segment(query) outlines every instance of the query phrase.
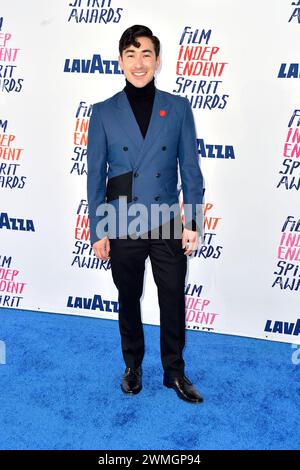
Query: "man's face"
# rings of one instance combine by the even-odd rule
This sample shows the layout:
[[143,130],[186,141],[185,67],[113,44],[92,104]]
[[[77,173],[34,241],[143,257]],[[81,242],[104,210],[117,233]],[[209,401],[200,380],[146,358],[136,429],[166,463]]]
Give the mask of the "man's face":
[[137,48],[132,45],[122,51],[122,56],[119,56],[119,63],[120,67],[124,72],[125,76],[130,83],[139,88],[141,88],[148,84],[152,79],[156,70],[160,64],[160,56],[156,58],[155,53],[154,46],[150,38],[146,37],[139,37],[135,39],[140,43],[140,47]]

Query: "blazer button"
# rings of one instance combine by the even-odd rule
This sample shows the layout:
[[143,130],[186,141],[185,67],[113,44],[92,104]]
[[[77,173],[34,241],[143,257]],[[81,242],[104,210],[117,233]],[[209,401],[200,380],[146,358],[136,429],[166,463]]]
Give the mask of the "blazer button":
[[160,196],[156,196],[154,199],[157,201],[161,200],[160,199]]
[[162,151],[166,151],[167,147],[165,146],[163,146],[162,149]]
[[138,177],[139,176],[138,172],[135,172],[134,175],[134,177]]
[[160,177],[161,175],[161,173],[159,172],[158,173],[157,172],[155,176],[157,177]]
[[133,196],[133,201],[137,201],[138,199],[138,197],[136,195],[134,198]]
[[124,146],[123,149],[123,151],[128,151],[128,147],[126,146]]

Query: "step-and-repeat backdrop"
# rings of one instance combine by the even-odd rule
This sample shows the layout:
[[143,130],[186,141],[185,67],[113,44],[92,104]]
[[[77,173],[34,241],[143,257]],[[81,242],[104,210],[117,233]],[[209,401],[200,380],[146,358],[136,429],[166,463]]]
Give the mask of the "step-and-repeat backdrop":
[[[240,335],[294,343],[300,343],[300,206],[299,202],[300,174],[300,1],[268,0],[184,0],[144,1],[122,0],[0,0],[0,306],[111,319],[118,319],[118,298],[111,274],[110,263],[96,259],[90,246],[86,186],[87,166],[86,159],[87,133],[92,104],[107,98],[124,88],[125,79],[118,66],[118,43],[123,30],[134,24],[146,24],[160,39],[162,65],[156,76],[156,88],[186,97],[190,100],[196,124],[199,160],[205,180],[204,239],[198,250],[189,257],[186,284],[186,325],[188,329]],[[147,259],[142,307],[143,323],[159,324],[159,308],[149,260]]]

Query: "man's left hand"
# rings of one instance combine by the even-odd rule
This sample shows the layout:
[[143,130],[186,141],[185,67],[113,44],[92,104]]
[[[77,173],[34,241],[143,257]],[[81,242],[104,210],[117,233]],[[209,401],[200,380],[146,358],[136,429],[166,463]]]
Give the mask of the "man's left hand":
[[[183,253],[188,256],[189,255],[195,250],[198,248],[199,236],[198,232],[196,231],[189,230],[185,228],[184,228],[182,236],[182,248],[187,250]],[[186,244],[188,240],[189,242],[188,248],[187,246],[186,248]]]

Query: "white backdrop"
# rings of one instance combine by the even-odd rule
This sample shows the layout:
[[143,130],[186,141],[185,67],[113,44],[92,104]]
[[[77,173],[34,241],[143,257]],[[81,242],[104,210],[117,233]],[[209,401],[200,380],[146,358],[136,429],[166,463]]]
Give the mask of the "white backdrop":
[[[300,134],[300,76],[298,7],[288,0],[254,0],[250,3],[237,0],[166,0],[162,1],[106,0],[0,0],[0,184],[1,200],[0,239],[0,306],[117,319],[117,292],[112,281],[109,262],[101,262],[93,256],[88,239],[86,196],[86,132],[91,104],[105,99],[124,88],[125,79],[116,65],[119,38],[124,30],[133,24],[146,24],[160,38],[162,65],[156,76],[156,88],[189,97],[192,104],[199,142],[199,156],[206,187],[205,244],[189,259],[186,283],[187,328],[289,342],[300,343],[300,226],[299,222]],[[150,263],[147,262],[142,308],[144,323],[159,324],[159,311]],[[204,54],[197,60],[181,61],[178,54],[189,46]]]

